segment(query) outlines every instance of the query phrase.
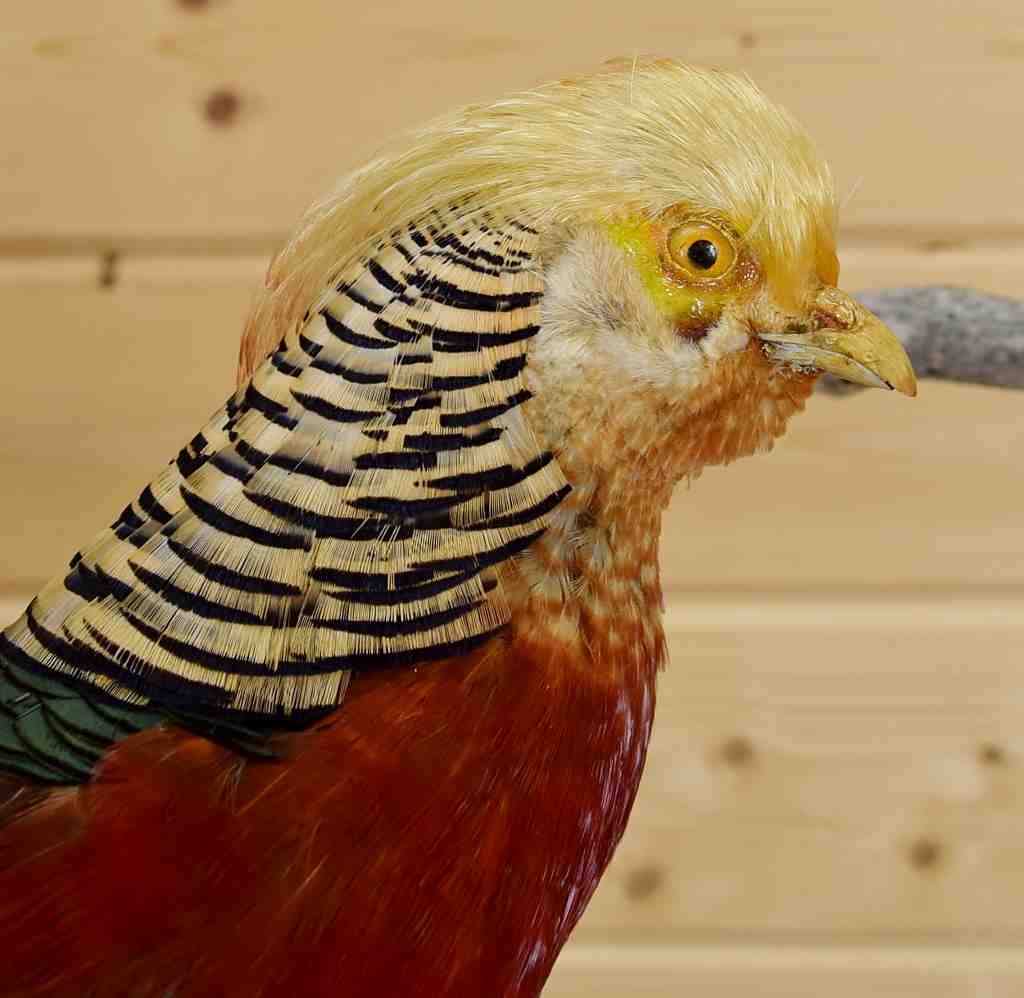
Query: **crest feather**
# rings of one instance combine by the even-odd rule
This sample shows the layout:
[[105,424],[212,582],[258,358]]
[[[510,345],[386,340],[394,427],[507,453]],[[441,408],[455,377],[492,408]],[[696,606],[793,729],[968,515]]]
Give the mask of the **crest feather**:
[[248,323],[240,354],[239,378],[243,382],[281,337],[331,287],[336,275],[362,257],[383,235],[437,209],[472,212],[481,206],[530,219],[538,230],[584,223],[624,210],[653,216],[675,204],[691,203],[726,216],[741,233],[753,241],[762,260],[797,257],[806,244],[835,229],[836,209],[830,170],[805,130],[786,110],[773,103],[745,77],[665,59],[615,61],[596,74],[556,82],[489,103],[466,106],[406,135],[361,169],[342,180],[335,192],[311,209],[295,237],[274,260]]

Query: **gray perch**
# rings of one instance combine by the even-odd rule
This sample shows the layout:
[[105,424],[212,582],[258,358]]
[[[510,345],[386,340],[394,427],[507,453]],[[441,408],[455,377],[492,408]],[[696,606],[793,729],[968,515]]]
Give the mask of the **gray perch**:
[[[919,378],[930,378],[1009,388],[1024,389],[1024,301],[954,287],[916,287],[867,292],[856,296],[892,329],[904,344]],[[844,395],[858,391],[859,387],[828,377],[821,385],[829,394]]]

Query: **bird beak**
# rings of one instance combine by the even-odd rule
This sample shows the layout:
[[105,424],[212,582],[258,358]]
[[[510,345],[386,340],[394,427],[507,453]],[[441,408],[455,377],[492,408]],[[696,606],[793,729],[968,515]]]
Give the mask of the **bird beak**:
[[835,287],[827,286],[818,294],[810,310],[812,321],[807,327],[790,324],[784,332],[760,332],[756,335],[763,342],[766,353],[775,361],[798,368],[825,372],[847,381],[866,386],[895,390],[912,397],[917,393],[916,379],[911,363],[901,342],[883,322],[861,304]]

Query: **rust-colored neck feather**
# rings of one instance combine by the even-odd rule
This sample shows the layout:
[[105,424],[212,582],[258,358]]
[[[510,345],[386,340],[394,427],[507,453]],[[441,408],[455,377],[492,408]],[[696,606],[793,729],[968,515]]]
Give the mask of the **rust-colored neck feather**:
[[518,563],[516,576],[507,582],[515,594],[513,624],[518,641],[534,649],[553,647],[593,675],[602,674],[619,682],[649,683],[664,659],[658,550],[662,513],[680,479],[697,477],[705,466],[725,463],[770,448],[793,414],[802,409],[814,386],[815,376],[780,370],[766,360],[756,342],[717,362],[710,377],[684,399],[623,396],[617,371],[588,370],[575,391],[571,383],[544,384],[542,368],[538,397],[527,412],[541,441],[554,452],[573,489],[542,539]]

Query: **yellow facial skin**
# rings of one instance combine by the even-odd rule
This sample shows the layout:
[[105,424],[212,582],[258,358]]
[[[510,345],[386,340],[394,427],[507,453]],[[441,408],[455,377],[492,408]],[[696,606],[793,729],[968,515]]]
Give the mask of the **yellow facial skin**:
[[[609,236],[628,256],[659,310],[674,322],[681,332],[697,335],[715,323],[726,306],[753,295],[761,275],[751,256],[740,243],[736,236],[711,220],[689,217],[684,212],[672,210],[655,220],[637,219],[618,219],[606,224]],[[677,261],[685,247],[686,237],[700,238],[716,235],[730,248],[733,258],[728,269],[719,276],[702,277],[695,269]]]
[[[699,337],[718,321],[726,307],[743,320],[762,345],[765,353],[782,366],[827,373],[862,385],[894,389],[911,396],[916,395],[916,382],[910,361],[897,337],[874,315],[835,286],[839,264],[830,237],[808,252],[808,259],[792,261],[778,273],[766,274],[751,248],[724,221],[690,213],[680,205],[655,219],[621,218],[606,223],[609,236],[627,255],[659,310],[686,336]],[[705,268],[708,258],[697,253],[692,260],[687,251],[698,238],[712,244],[718,251],[714,265]]]

